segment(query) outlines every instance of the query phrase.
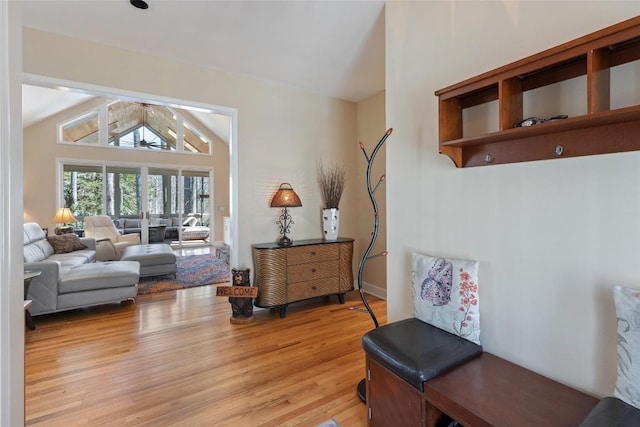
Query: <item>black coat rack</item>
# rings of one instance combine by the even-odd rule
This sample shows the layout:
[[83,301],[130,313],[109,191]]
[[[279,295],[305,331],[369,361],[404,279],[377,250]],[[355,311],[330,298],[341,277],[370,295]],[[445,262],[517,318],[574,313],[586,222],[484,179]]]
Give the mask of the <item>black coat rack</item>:
[[[387,255],[387,250],[374,255],[369,255],[377,238],[379,226],[379,211],[377,202],[375,198],[375,192],[386,178],[384,173],[373,188],[371,184],[371,169],[375,158],[381,148],[391,134],[393,129],[389,128],[377,144],[369,157],[367,154],[364,145],[361,141],[359,145],[367,161],[366,182],[368,194],[372,205],[374,217],[374,224],[370,242],[361,259],[359,265],[357,281],[360,297],[376,328],[380,327],[379,326],[377,319],[367,300],[362,284],[363,269],[366,262],[371,259]],[[357,393],[362,402],[366,403],[366,379],[362,379],[357,386]]]

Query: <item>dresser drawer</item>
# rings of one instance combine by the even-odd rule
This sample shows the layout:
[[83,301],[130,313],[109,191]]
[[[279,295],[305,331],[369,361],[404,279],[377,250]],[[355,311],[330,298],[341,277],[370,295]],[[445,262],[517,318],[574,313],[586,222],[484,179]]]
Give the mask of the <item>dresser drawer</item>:
[[336,260],[327,261],[294,265],[289,265],[287,268],[287,283],[294,283],[330,277],[338,277],[339,269],[339,262],[336,258]]
[[291,248],[287,249],[287,264],[291,265],[331,260],[339,258],[339,245],[335,244],[329,244],[325,245],[311,245]]
[[288,285],[288,294],[287,298],[289,302],[297,301],[315,297],[333,294],[338,292],[339,284],[338,277],[331,277],[322,279],[306,281],[307,282],[300,282]]

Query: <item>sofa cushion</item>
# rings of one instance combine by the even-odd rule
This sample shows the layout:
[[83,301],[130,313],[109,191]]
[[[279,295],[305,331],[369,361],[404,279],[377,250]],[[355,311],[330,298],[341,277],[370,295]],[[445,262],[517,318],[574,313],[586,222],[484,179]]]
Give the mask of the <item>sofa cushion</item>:
[[620,286],[614,286],[614,298],[617,321],[617,356],[618,361],[616,386],[613,395],[640,410],[640,290],[627,288]]
[[23,240],[24,246],[23,250],[24,262],[38,262],[44,260],[54,253],[54,250],[47,240],[43,230],[36,222],[24,223],[23,234]]
[[91,263],[95,262],[95,251],[89,249],[85,249],[64,254],[54,254],[49,257],[47,261],[57,261],[60,265],[60,270],[67,270],[70,268],[87,263]]
[[72,233],[68,233],[70,234],[65,234],[53,236],[48,236],[47,240],[53,248],[55,254],[63,254],[84,249],[87,249],[87,246],[82,243],[77,235]]
[[32,262],[37,262],[42,261],[46,259],[50,256],[54,254],[53,248],[46,239],[44,239],[29,244],[24,246],[23,250],[25,263]]
[[139,274],[140,266],[138,262],[132,261],[116,261],[112,262],[107,262],[84,264],[70,269],[60,282],[59,293],[61,294],[77,292],[137,285],[139,278]]
[[140,228],[141,227],[141,223],[140,219],[131,219],[125,218],[124,221],[124,229]]
[[24,223],[23,232],[23,244],[26,245],[46,238],[45,234],[41,227],[36,223],[34,222]]
[[418,254],[413,254],[412,263],[412,284],[414,315],[418,319],[466,339],[479,345],[480,330],[478,284],[478,262],[474,261],[439,258]]

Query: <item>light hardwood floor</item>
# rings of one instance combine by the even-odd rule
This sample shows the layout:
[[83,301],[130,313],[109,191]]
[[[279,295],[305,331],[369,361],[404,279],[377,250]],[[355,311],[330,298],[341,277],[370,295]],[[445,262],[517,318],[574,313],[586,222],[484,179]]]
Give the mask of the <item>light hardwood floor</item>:
[[[365,357],[361,345],[361,336],[374,327],[369,315],[358,310],[364,308],[357,292],[347,293],[346,304],[340,305],[335,296],[290,305],[285,319],[279,318],[276,310],[256,310],[254,323],[236,326],[229,322],[231,309],[227,299],[215,296],[215,285],[191,289],[139,296],[136,301],[34,318],[38,329],[26,332],[25,355],[25,387],[26,425],[33,426],[264,426],[314,426],[333,417],[343,427],[366,426],[366,407],[356,396],[356,385],[364,376]],[[381,325],[386,323],[386,301],[368,297]]]

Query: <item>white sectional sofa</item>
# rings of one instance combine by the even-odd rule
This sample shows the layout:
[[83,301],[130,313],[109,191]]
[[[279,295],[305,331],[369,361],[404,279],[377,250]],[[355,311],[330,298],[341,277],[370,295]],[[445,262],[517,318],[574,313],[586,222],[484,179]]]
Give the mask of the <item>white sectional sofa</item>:
[[31,279],[27,299],[33,300],[29,310],[32,315],[43,314],[136,298],[140,266],[138,262],[130,261],[96,263],[96,244],[93,238],[79,238],[71,234],[67,237],[57,236],[49,241],[38,223],[24,223],[24,269],[40,271],[40,275]]

